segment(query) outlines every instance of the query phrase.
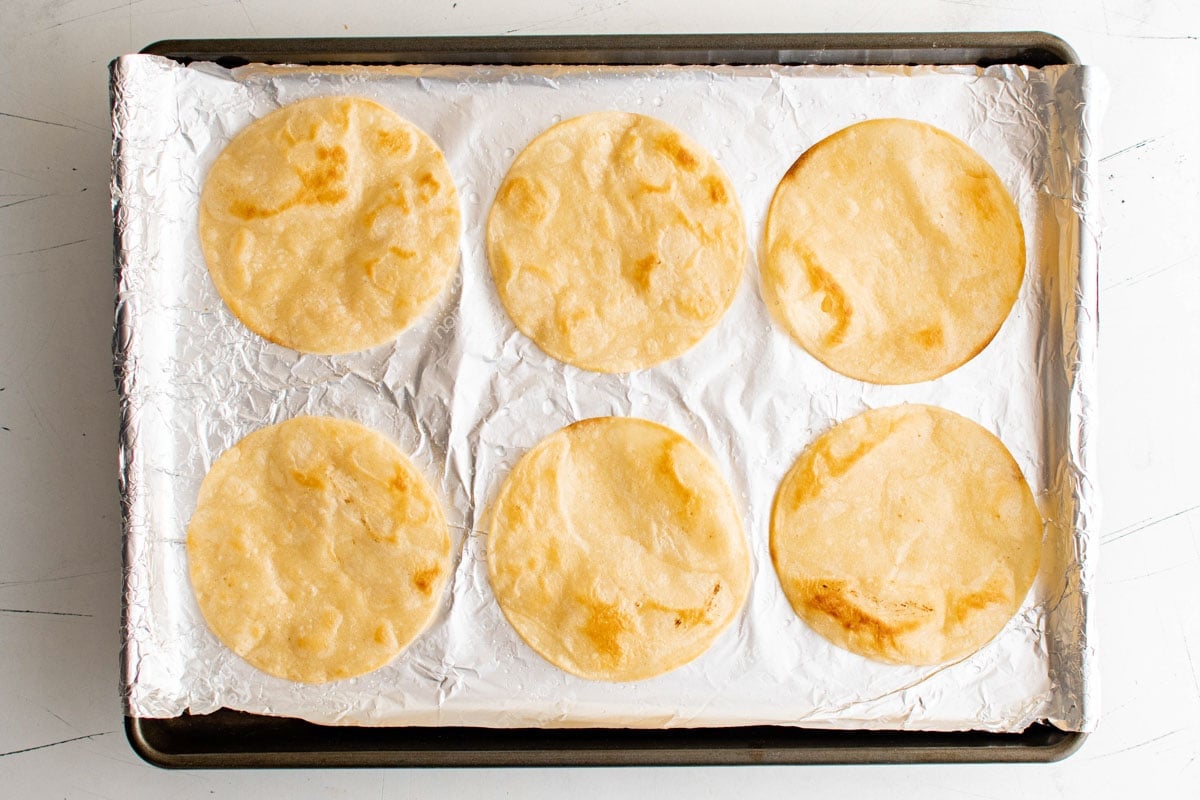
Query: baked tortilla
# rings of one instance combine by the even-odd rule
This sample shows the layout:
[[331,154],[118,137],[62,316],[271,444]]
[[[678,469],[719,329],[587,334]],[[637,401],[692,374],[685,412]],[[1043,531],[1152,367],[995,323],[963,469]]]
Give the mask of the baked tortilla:
[[489,578],[502,611],[523,639],[546,660],[579,677],[610,681],[635,681],[668,672],[698,657],[730,623],[743,606],[750,580],[749,555],[737,508],[714,463],[691,442],[668,428],[640,419],[606,417],[577,422],[545,438],[520,460],[504,483],[492,511],[488,545]]
[[795,341],[828,367],[850,377],[881,384],[906,384],[939,378],[974,357],[993,339],[1016,301],[1025,270],[1024,234],[1016,205],[993,168],[965,143],[931,125],[904,119],[879,119],[852,125],[815,144],[801,156],[781,180],[768,211],[764,243],[763,278],[765,298],[773,314]]
[[588,370],[617,373],[643,369],[681,355],[713,328],[732,301],[746,261],[744,222],[733,188],[716,161],[696,143],[662,120],[630,113],[600,112],[569,119],[542,133],[517,157],[499,188],[487,222],[488,257],[500,299],[518,329],[554,358]]
[[419,316],[447,284],[458,262],[461,221],[457,192],[441,151],[425,133],[378,103],[358,97],[321,97],[294,103],[265,116],[238,133],[217,158],[206,178],[200,201],[199,232],[205,259],[218,292],[238,319],[265,339],[299,351],[330,354],[362,350],[393,339]]
[[1044,526],[1025,477],[1001,441],[979,425],[947,410],[925,405],[903,405],[864,412],[824,433],[803,453],[781,483],[775,499],[771,523],[771,554],[783,589],[798,616],[832,643],[873,660],[899,664],[938,664],[962,658],[992,640],[1019,609],[1037,574]]
[[205,620],[221,642],[262,672],[293,681],[318,683],[360,675],[388,663],[426,627],[437,608],[450,570],[450,540],[440,504],[427,482],[388,438],[354,422],[322,417],[300,417],[253,432],[221,455],[204,479],[186,538],[191,583]]

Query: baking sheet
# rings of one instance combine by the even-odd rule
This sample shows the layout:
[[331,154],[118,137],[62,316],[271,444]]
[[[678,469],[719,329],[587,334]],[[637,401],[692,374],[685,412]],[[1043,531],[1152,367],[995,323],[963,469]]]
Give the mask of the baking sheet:
[[[1095,696],[1087,610],[1093,555],[1087,550],[1097,508],[1088,455],[1095,296],[1094,233],[1080,230],[1081,219],[1095,218],[1087,157],[1097,109],[1087,68],[585,67],[223,68],[130,55],[114,68],[114,204],[119,234],[118,365],[123,397],[123,471],[127,521],[126,700],[132,716],[165,717],[226,707],[328,723],[523,726],[670,726],[775,723],[817,727],[1018,730],[1039,719],[1069,730],[1091,729]],[[778,481],[801,450],[820,432],[863,409],[901,402],[932,402],[971,417],[999,435],[1015,454],[1049,521],[1041,576],[1021,612],[990,646],[960,663],[931,669],[882,666],[832,647],[795,618],[778,588],[767,550],[767,513]],[[258,674],[208,634],[187,584],[184,533],[204,471],[220,452],[253,429],[302,413],[328,413],[355,419],[392,435],[441,490],[462,554],[442,611],[429,630],[392,664],[367,676],[314,688]],[[875,387],[838,376],[811,359],[772,324],[761,299],[755,262],[765,209],[778,178],[807,145],[869,114],[927,120],[967,140],[995,166],[1019,204],[1026,227],[1029,267],[1018,305],[991,346],[972,362],[938,381],[906,387]],[[704,657],[666,676],[633,684],[596,684],[563,674],[534,655],[504,621],[487,586],[482,513],[515,460],[543,436],[576,419],[603,414],[634,414],[672,426],[712,452],[741,501],[756,566],[750,599],[741,617]],[[225,309],[206,275],[194,226],[202,176],[225,143],[247,123],[287,101],[343,92],[376,98],[419,125],[442,147],[458,183],[465,224],[461,272],[436,309],[391,345],[339,358],[303,355],[267,343],[245,330]],[[483,254],[483,224],[491,196],[515,154],[542,129],[570,115],[611,108],[654,114],[680,127],[712,152],[730,175],[744,207],[753,253],[735,303],[714,332],[683,358],[628,376],[596,375],[554,362],[516,332],[498,303]]]

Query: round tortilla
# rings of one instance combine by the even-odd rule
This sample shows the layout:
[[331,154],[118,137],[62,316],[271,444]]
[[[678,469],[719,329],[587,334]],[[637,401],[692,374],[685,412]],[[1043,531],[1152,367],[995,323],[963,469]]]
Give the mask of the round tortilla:
[[939,378],[974,357],[993,339],[1017,299],[1025,268],[1024,234],[1016,205],[992,167],[964,142],[932,126],[911,120],[879,119],[852,125],[811,146],[780,181],[769,209],[765,231],[763,273],[765,299],[776,318],[800,345],[828,367],[853,378],[883,384],[906,384]]
[[393,339],[425,310],[448,282],[458,262],[461,221],[457,192],[441,151],[425,133],[379,104],[357,97],[322,97],[294,103],[261,118],[239,133],[219,155],[206,178],[200,201],[199,232],[205,259],[216,288],[233,313],[252,331],[275,343],[304,352],[330,354],[365,349]]
[[870,659],[897,664],[938,664],[964,657],[993,639],[1019,609],[1037,574],[1044,523],[1018,466],[1000,440],[974,422],[946,410],[924,405],[902,405],[862,413],[824,433],[802,454],[782,482],[775,499],[771,524],[771,553],[782,587],[795,611],[808,625],[835,644]]
[[440,504],[427,482],[388,438],[355,422],[321,417],[300,417],[254,432],[223,453],[205,477],[188,531],[187,546],[191,582],[202,613],[217,638],[253,666],[269,674],[299,682],[318,683],[360,675],[388,663],[424,629],[435,612],[450,569],[450,540]]
[[733,498],[713,462],[692,443],[672,430],[645,420],[607,417],[578,422],[547,437],[521,459],[503,485],[492,513],[488,547],[489,578],[502,611],[523,639],[545,659],[572,674],[596,680],[633,681],[665,673],[700,656],[743,606],[750,580],[748,549]]
[[516,159],[499,188],[487,225],[488,256],[499,297],[518,329],[554,358],[591,371],[617,373],[643,369],[683,354],[713,328],[732,301],[746,260],[744,221],[730,182],[712,157],[682,133],[661,120],[631,113],[600,112],[569,119],[540,134]]

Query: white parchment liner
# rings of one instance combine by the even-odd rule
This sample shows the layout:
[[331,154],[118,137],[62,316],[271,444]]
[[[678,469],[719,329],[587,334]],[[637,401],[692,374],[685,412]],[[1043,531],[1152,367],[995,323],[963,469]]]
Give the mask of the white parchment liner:
[[[122,405],[121,467],[126,536],[125,698],[132,716],[165,717],[226,707],[323,723],[518,726],[715,726],[774,723],[823,727],[1017,731],[1041,719],[1073,731],[1094,726],[1096,690],[1089,595],[1094,567],[1097,502],[1091,455],[1096,310],[1096,193],[1089,167],[1098,112],[1089,68],[585,67],[224,68],[127,55],[112,65],[114,144],[113,203],[118,236],[116,358]],[[794,616],[778,584],[768,553],[768,514],[777,484],[799,453],[821,432],[863,410],[906,402],[938,404],[977,421],[1005,441],[1034,490],[1047,523],[1042,573],[1020,612],[993,642],[962,662],[929,669],[876,664],[828,644]],[[455,534],[457,568],[432,627],[392,663],[364,677],[318,686],[295,684],[261,674],[222,646],[206,628],[187,580],[185,533],[201,480],[218,454],[253,430],[306,412],[352,418],[392,436],[439,489]],[[995,167],[1017,202],[1026,228],[1028,267],[1018,303],[991,345],[973,361],[939,380],[902,387],[875,386],[834,374],[797,347],[771,319],[762,300],[757,263],[766,208],[778,180],[808,145],[858,120],[889,116],[923,119],[966,140]],[[665,676],[628,684],[592,682],[565,674],[533,654],[502,617],[488,584],[486,510],[515,461],[541,438],[574,420],[608,414],[639,416],[669,425],[713,454],[742,508],[753,557],[753,583],[744,612],[703,657]],[[307,356],[266,342],[243,327],[222,303],[206,271],[196,231],[199,188],[217,153],[249,122],[288,102],[331,93],[375,98],[424,129],[444,151],[460,194],[465,221],[460,272],[434,309],[392,344],[342,357]],[[499,304],[484,253],[485,217],[499,182],[519,151],[544,128],[573,115],[610,108],[649,114],[671,122],[712,152],[733,181],[746,218],[752,253],[734,303],[715,330],[684,356],[649,370],[618,376],[587,373],[549,358],[515,329]]]

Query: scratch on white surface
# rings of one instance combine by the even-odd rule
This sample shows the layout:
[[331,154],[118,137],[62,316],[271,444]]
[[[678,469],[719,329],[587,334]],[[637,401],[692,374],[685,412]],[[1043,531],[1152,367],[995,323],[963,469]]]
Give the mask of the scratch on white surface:
[[1139,149],[1153,142],[1158,141],[1161,137],[1156,136],[1144,139],[1132,145],[1126,147],[1102,157],[1099,162],[1103,163],[1117,156]]
[[1135,284],[1152,277],[1159,275],[1200,258],[1200,253],[1196,253],[1165,266],[1153,268],[1119,280],[1101,287],[1101,293],[1114,289]]
[[1101,543],[1106,545],[1147,529],[1168,520],[1187,514],[1200,508],[1200,504],[1196,504],[1158,518],[1148,518],[1115,531],[1101,538]]
[[52,710],[48,707],[42,707],[45,712],[61,722],[68,727],[77,730],[74,725],[73,725],[64,718]]
[[[66,444],[60,431],[53,423],[53,418],[49,421],[43,416],[44,410],[40,410],[39,405],[29,401],[28,394],[26,396],[28,410],[40,430],[55,440],[60,452],[69,452],[69,448]],[[52,334],[46,334],[32,350],[32,354],[27,362],[17,375],[17,380],[23,382],[26,373],[44,363],[41,359],[42,352],[53,339]],[[28,383],[24,383],[27,388]]]
[[1182,733],[1186,729],[1178,729],[1169,732],[1114,751],[1094,756],[1087,760],[1093,760],[1105,758],[1139,749],[1154,743]]
[[0,589],[35,584],[52,583],[78,579],[81,578],[114,573],[120,570],[113,568],[111,569],[99,570],[62,576],[21,580],[0,581]]
[[[57,123],[47,122],[47,124],[53,124],[74,129],[85,133],[89,131],[99,134],[106,138],[111,137],[111,129],[106,125],[97,125],[80,118],[59,107],[45,103],[45,96],[25,93],[9,87],[8,92],[18,98],[34,106],[46,109],[78,125],[68,125],[64,123]],[[25,176],[35,180],[35,176]],[[34,118],[33,121],[46,121]]]
[[0,613],[15,614],[46,615],[53,616],[76,617],[81,617],[90,618],[95,615],[82,613],[49,611],[28,609],[18,609],[0,608]]
[[1177,564],[1171,566],[1137,575],[1132,577],[1115,580],[1103,581],[1107,585],[1114,585],[1141,580],[1159,575],[1185,567],[1191,566],[1197,561],[1194,559],[1189,561]]
[[98,737],[114,733],[117,731],[104,731],[80,736],[49,743],[26,748],[0,753],[0,757],[6,757],[45,749],[83,740],[90,740]]
[[0,168],[0,173],[4,173],[14,175],[21,178],[32,181],[36,180],[33,176],[10,169]]
[[582,4],[573,12],[541,20],[525,25],[517,26],[506,30],[507,34],[551,29],[565,23],[580,22],[617,9],[627,4],[630,0],[616,0],[616,2],[595,2]]
[[40,194],[42,195],[31,196],[27,196],[22,199],[10,202],[0,205],[0,209],[4,209],[53,196],[50,194]]
[[67,128],[74,130],[81,130],[77,126],[54,122],[46,120],[25,116],[7,112],[0,111],[0,117],[9,118],[37,123],[50,126]]
[[5,253],[0,253],[0,257],[11,257],[27,255],[54,250],[86,242],[90,241],[95,237],[80,239],[25,251],[21,251]]
[[1200,698],[1200,677],[1197,672],[1186,633],[1186,631],[1180,622],[1181,636],[1191,675],[1196,692],[1196,696]]
[[1144,34],[1110,34],[1121,38],[1143,40],[1200,40],[1200,36],[1190,35],[1166,35]]
[[1121,38],[1145,38],[1149,39],[1172,38],[1184,39],[1196,37],[1148,34],[1127,34],[1113,31],[1109,19],[1110,14],[1118,19],[1118,26],[1125,29],[1144,28],[1148,26],[1149,12],[1152,3],[1145,2],[1138,4],[1143,13],[1140,17],[1120,10],[1110,10],[1107,3],[1102,2],[1101,6],[1103,10],[1107,34]]
[[66,19],[47,26],[41,29],[40,32],[44,32],[68,25],[75,22],[105,14],[114,11],[129,7],[137,3],[144,2],[144,0],[129,0],[124,3]]
[[237,0],[237,4],[250,27],[252,32],[258,34],[258,29],[249,14],[245,6],[244,0]]

